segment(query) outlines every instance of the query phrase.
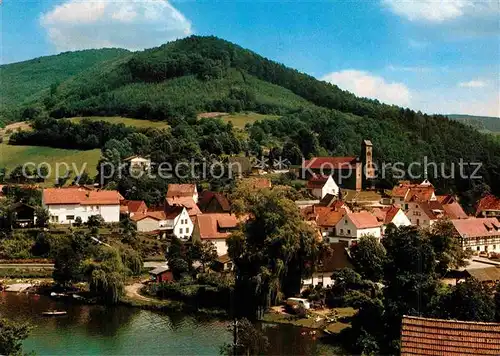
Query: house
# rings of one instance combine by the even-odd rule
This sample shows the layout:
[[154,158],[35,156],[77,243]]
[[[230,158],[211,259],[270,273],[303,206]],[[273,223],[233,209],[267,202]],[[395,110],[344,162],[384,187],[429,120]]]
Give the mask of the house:
[[436,196],[437,200],[442,206],[443,211],[445,216],[450,219],[467,219],[468,216],[463,209],[454,196],[450,195],[445,195],[441,196]]
[[356,243],[359,238],[366,235],[371,235],[381,239],[381,229],[382,223],[377,218],[377,217],[366,211],[361,212],[347,213],[337,223],[335,227],[335,232],[336,236],[329,240],[333,242],[344,242],[349,248],[352,244]]
[[194,217],[198,215],[202,214],[198,206],[192,197],[167,197],[165,201],[164,210],[166,211],[174,207],[179,206],[186,208],[187,211],[190,217]]
[[233,265],[232,261],[228,254],[224,254],[224,255],[218,257],[214,263],[213,267],[212,267],[215,271],[222,272],[227,272],[232,271],[234,266]]
[[339,157],[314,157],[309,160],[305,160],[302,165],[302,171],[301,175],[303,179],[316,175],[332,175],[335,181],[340,187],[360,191],[363,186],[371,185],[371,181],[375,178],[375,173],[373,163],[373,146],[370,140],[363,140],[361,144],[361,158],[355,156]]
[[409,209],[406,212],[407,217],[410,219],[412,225],[417,226],[424,228],[430,227],[438,220],[445,217],[444,211],[441,204],[437,200],[429,202],[422,202],[416,203]]
[[464,249],[471,249],[472,251],[483,252],[500,252],[500,222],[495,218],[471,218],[467,219],[457,219],[451,220],[455,230],[455,234],[460,240],[461,244]]
[[203,213],[229,213],[231,209],[230,203],[227,197],[223,193],[207,191],[203,191],[199,200],[198,205],[200,209]]
[[[24,228],[33,227],[35,223],[36,219],[35,212],[35,208],[31,206],[21,202],[17,202],[12,205],[14,216],[13,226],[11,227],[18,228]],[[0,227],[7,227],[8,222],[5,218],[0,216]]]
[[169,198],[173,199],[178,198],[184,198],[188,197],[192,199],[195,203],[198,203],[198,194],[197,189],[195,184],[169,184],[168,186],[167,193],[166,197]]
[[90,190],[79,187],[69,187],[67,188],[47,188],[43,190],[42,197],[42,206],[48,209],[51,216],[51,223],[60,224],[71,224],[79,217],[85,223],[90,216],[101,215],[105,222],[110,223],[120,221],[120,202],[123,198],[118,191],[112,190]]
[[193,235],[193,241],[207,241],[213,243],[216,248],[218,256],[222,256],[227,254],[227,245],[226,241],[233,231],[237,229],[239,222],[235,215],[224,213],[212,213],[208,214],[203,214],[196,217]]
[[477,205],[476,212],[476,217],[496,217],[500,218],[500,198],[490,194],[488,194],[481,199]]
[[153,232],[153,231],[165,234],[173,234],[178,238],[185,241],[189,239],[193,233],[194,225],[185,207],[181,206],[169,207],[166,211],[151,211],[144,214],[134,214],[131,218],[136,225],[137,231],[142,232]]
[[319,230],[323,239],[329,242],[337,241],[335,237],[336,235],[336,225],[343,217],[347,212],[345,209],[340,209],[336,210],[335,208],[318,206],[312,205],[314,206],[307,207],[301,210],[301,213],[305,220],[309,222],[315,222],[315,223]]
[[339,190],[338,186],[331,175],[327,176],[318,175],[310,178],[310,179],[307,183],[306,188],[310,194],[319,199],[322,199],[328,194],[335,196],[338,196]]
[[404,315],[402,320],[401,331],[400,352],[401,356],[420,355],[434,356],[451,355],[463,356],[472,355],[498,355],[500,348],[500,324],[496,323],[464,321],[424,318]]
[[401,205],[402,209],[406,211],[420,202],[428,202],[437,200],[434,188],[432,184],[426,179],[419,184],[412,184],[408,181],[403,181],[393,188],[391,194],[392,200],[392,204],[396,204]]
[[407,226],[411,225],[411,221],[400,207],[396,205],[392,205],[392,206],[380,208],[373,208],[373,215],[375,215],[378,221],[382,223],[382,234],[384,234],[386,228],[389,224],[393,224],[397,227],[403,226]]
[[120,201],[120,213],[131,217],[135,215],[136,214],[144,214],[146,213],[148,209],[146,204],[144,201],[132,200],[125,200],[125,199]]
[[151,280],[157,283],[161,283],[165,282],[172,281],[174,280],[173,273],[170,271],[168,266],[162,266],[152,269],[154,270],[149,271],[150,277],[151,275]]
[[333,285],[332,274],[337,270],[344,268],[353,268],[349,254],[344,243],[333,243],[329,245],[330,251],[320,258],[320,262],[312,276],[302,280],[302,286],[307,287],[309,286],[314,287],[318,285],[325,287]]
[[466,278],[473,278],[481,282],[496,285],[496,283],[500,282],[500,266],[490,266],[492,267],[480,268],[465,269]]
[[131,170],[138,170],[136,169],[145,170],[149,170],[151,166],[151,161],[149,158],[136,155],[125,158],[126,159],[123,160],[129,164]]

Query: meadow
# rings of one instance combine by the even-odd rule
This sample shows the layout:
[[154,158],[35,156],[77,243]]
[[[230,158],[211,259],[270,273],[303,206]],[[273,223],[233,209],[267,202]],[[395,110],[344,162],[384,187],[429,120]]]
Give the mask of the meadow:
[[145,128],[149,127],[156,128],[168,128],[168,123],[161,121],[154,121],[122,117],[116,116],[110,117],[94,116],[89,117],[74,117],[69,119],[70,121],[75,122],[79,122],[84,119],[88,119],[94,121],[102,121],[107,122],[113,124],[118,124],[122,123],[126,126],[131,126],[139,128]]

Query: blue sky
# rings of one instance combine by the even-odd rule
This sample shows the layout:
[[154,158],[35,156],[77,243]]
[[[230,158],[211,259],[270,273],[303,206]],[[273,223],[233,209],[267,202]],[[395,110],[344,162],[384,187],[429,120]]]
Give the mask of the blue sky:
[[497,1],[438,0],[413,0],[265,1],[233,1],[97,0],[3,0],[1,6],[1,63],[10,63],[69,50],[88,48],[121,47],[137,50],[150,47],[192,34],[215,35],[241,45],[269,58],[280,62],[321,79],[329,81],[357,94],[431,113],[463,113],[500,116],[500,30],[499,26],[500,6]]

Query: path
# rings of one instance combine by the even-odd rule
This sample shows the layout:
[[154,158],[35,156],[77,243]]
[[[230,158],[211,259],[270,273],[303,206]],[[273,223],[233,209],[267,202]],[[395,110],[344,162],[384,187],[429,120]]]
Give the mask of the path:
[[125,288],[126,296],[132,299],[150,302],[158,302],[157,300],[152,298],[146,297],[139,293],[140,289],[145,285],[142,283],[133,283],[135,284],[125,286]]

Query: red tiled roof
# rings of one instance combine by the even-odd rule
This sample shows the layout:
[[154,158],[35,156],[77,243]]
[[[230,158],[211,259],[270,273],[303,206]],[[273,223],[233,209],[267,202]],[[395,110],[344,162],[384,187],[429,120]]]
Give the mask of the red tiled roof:
[[327,246],[330,248],[326,250],[320,258],[317,268],[317,272],[333,272],[340,269],[345,268],[353,268],[350,257],[347,251],[344,243],[339,242],[337,243],[331,243]]
[[252,177],[250,178],[246,178],[245,181],[249,183],[253,189],[258,189],[271,188],[271,183],[270,179],[264,178],[258,178]]
[[356,162],[356,157],[314,157],[310,160],[306,160],[303,164],[303,168],[318,169],[341,169],[354,168],[353,166]]
[[473,238],[477,237],[490,236],[500,236],[500,222],[495,218],[469,218],[467,219],[455,219],[451,220],[458,234],[462,237]]
[[201,195],[201,197],[198,203],[199,207],[203,210],[209,205],[212,200],[212,199],[216,199],[218,203],[223,211],[229,212],[231,208],[230,203],[226,196],[223,194],[218,192],[204,191]]
[[455,201],[455,202],[442,205],[444,211],[446,216],[451,219],[467,219],[468,217],[459,203]]
[[377,219],[385,224],[387,224],[391,223],[394,218],[399,211],[400,207],[395,205],[389,206],[391,207],[375,208],[373,211],[373,215],[375,215]]
[[479,215],[482,211],[487,210],[500,210],[500,199],[493,195],[489,194],[488,194],[481,199],[478,204],[476,212],[476,215]]
[[193,197],[167,197],[166,199],[167,205],[171,206],[175,206],[176,205],[185,207],[187,210],[189,215],[192,216],[201,214],[200,210],[192,198]]
[[236,228],[239,222],[235,215],[228,214],[222,213],[216,213],[214,214],[204,214],[197,216],[196,223],[199,229],[201,239],[225,239],[229,237],[231,233],[229,232],[224,232],[220,231],[221,228],[224,229]]
[[408,201],[423,202],[427,202],[431,201],[431,199],[434,193],[434,188],[431,186],[420,186],[418,187],[414,187],[410,188],[407,195],[406,196],[405,201],[410,202]]
[[150,212],[146,212],[145,214],[141,213],[135,214],[130,218],[134,221],[138,221],[142,220],[146,218],[150,218],[156,220],[167,220],[167,218],[165,212],[161,211],[154,211]]
[[318,188],[322,188],[328,180],[329,176],[325,175],[315,175],[317,176],[313,176],[307,183],[307,188],[311,189]]
[[92,205],[115,205],[120,204],[120,200],[123,198],[118,191],[110,190],[89,190],[77,187],[71,187],[67,188],[48,188],[43,190],[43,200],[44,204],[49,205],[63,204],[64,205],[69,204]]
[[120,211],[122,212],[133,213],[146,212],[147,210],[147,206],[144,201],[134,200],[121,200],[120,203]]
[[500,348],[500,323],[471,322],[451,320],[435,319],[407,316],[403,316],[401,331],[401,356],[414,355],[442,356],[447,355],[498,355]]
[[195,184],[169,184],[168,187],[167,193],[167,197],[191,197],[195,194],[196,190],[196,188]]
[[358,229],[360,229],[378,227],[382,225],[375,216],[370,213],[366,211],[361,211],[363,212],[349,213],[347,215],[349,218]]
[[176,206],[167,206],[165,210],[165,215],[166,219],[170,220],[173,219],[182,213],[182,212],[185,208],[186,207],[174,205]]

